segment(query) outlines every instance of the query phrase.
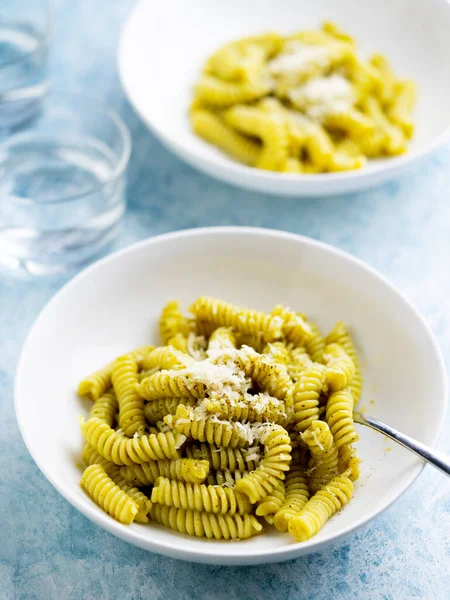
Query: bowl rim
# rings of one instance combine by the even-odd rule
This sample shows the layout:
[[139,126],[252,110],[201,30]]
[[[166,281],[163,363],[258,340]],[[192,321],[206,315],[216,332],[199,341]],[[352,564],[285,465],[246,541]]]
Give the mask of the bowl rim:
[[422,471],[426,463],[418,464],[414,469],[409,479],[384,507],[367,513],[338,533],[331,533],[318,540],[314,538],[302,543],[295,543],[275,550],[266,549],[249,554],[245,544],[235,554],[225,554],[221,553],[219,544],[214,555],[195,549],[180,549],[172,542],[154,541],[138,531],[124,526],[110,517],[94,504],[87,502],[87,497],[77,495],[71,486],[62,483],[52,475],[51,470],[36,457],[36,453],[29,439],[22,418],[22,411],[26,409],[20,391],[20,382],[24,377],[22,373],[26,359],[28,345],[34,334],[34,330],[43,316],[52,310],[53,306],[73,290],[83,277],[91,275],[109,263],[113,263],[118,258],[138,251],[143,247],[156,245],[173,240],[199,236],[236,234],[244,236],[261,236],[275,239],[288,240],[315,247],[337,256],[364,270],[370,275],[389,288],[412,313],[429,339],[435,355],[443,393],[436,427],[429,447],[435,447],[442,430],[446,414],[448,389],[445,365],[439,345],[431,329],[419,311],[400,291],[381,274],[358,258],[332,245],[298,234],[267,228],[232,226],[219,226],[187,229],[163,234],[136,242],[97,261],[79,273],[62,287],[48,302],[36,318],[26,337],[17,366],[14,384],[14,404],[19,429],[25,444],[37,466],[51,484],[73,507],[90,520],[116,536],[134,545],[159,554],[192,562],[226,565],[245,565],[284,561],[317,551],[356,531],[383,513],[408,490]]
[[351,181],[355,181],[379,174],[385,180],[399,171],[423,159],[437,149],[450,141],[450,124],[438,135],[430,140],[420,148],[376,163],[368,164],[361,169],[339,172],[313,174],[295,173],[286,173],[262,170],[247,166],[231,159],[223,160],[221,156],[217,157],[213,152],[203,153],[195,146],[187,146],[181,143],[175,137],[166,134],[165,129],[159,125],[157,121],[150,118],[143,108],[142,102],[137,100],[133,92],[134,86],[130,85],[130,70],[126,68],[127,47],[130,39],[133,39],[133,27],[148,0],[140,0],[130,12],[126,19],[121,31],[117,54],[118,72],[122,86],[129,101],[141,119],[155,136],[170,150],[185,161],[211,175],[212,170],[225,181],[232,182],[236,185],[233,174],[247,182],[259,180],[261,184],[278,182],[305,183],[330,184]]

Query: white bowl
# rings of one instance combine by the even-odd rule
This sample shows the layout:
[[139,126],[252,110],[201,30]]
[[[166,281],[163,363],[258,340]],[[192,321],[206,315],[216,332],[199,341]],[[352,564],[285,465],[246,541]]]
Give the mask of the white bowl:
[[[382,182],[396,176],[450,138],[450,71],[448,67],[450,52],[450,8],[446,0],[340,0],[317,0],[308,3],[295,0],[231,0],[220,5],[210,0],[197,0],[194,7],[183,0],[169,0],[157,3],[143,0],[134,10],[124,28],[119,51],[119,72],[127,95],[144,122],[166,146],[191,165],[217,178],[241,187],[268,193],[298,196],[317,196],[353,192]],[[364,55],[377,51],[386,53],[399,76],[414,78],[418,85],[419,99],[415,114],[416,134],[407,154],[371,163],[360,171],[314,175],[287,174],[268,172],[240,165],[192,133],[187,116],[193,85],[207,56],[216,48],[234,38],[268,30],[275,30],[286,33],[319,25],[323,20],[334,20],[355,36]]]
[[36,321],[26,341],[18,367],[15,390],[17,419],[26,445],[44,475],[71,504],[91,520],[126,541],[155,552],[190,561],[232,565],[283,561],[320,549],[361,526],[383,511],[409,487],[423,467],[421,460],[369,429],[360,428],[359,454],[363,460],[361,477],[355,487],[354,499],[311,540],[298,545],[289,535],[270,531],[242,543],[190,538],[154,524],[123,526],[108,516],[87,497],[80,487],[80,455],[83,444],[77,415],[87,413],[92,403],[78,399],[75,393],[77,383],[84,375],[131,348],[158,341],[157,322],[162,305],[170,298],[179,298],[185,308],[198,295],[209,294],[266,311],[279,301],[309,314],[325,331],[341,318],[351,327],[361,352],[365,384],[361,405],[374,415],[431,446],[436,442],[446,404],[446,377],[440,352],[430,331],[420,315],[391,284],[363,263],[336,249],[304,237],[263,229],[226,227],[189,230],[155,237],[105,258],[77,276],[54,297]]

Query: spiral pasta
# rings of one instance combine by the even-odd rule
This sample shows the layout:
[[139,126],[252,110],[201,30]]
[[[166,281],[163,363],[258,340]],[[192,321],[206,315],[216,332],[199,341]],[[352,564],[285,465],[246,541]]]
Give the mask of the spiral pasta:
[[327,336],[326,339],[327,344],[338,343],[352,360],[355,367],[355,373],[349,385],[350,390],[354,400],[354,404],[356,404],[360,398],[362,387],[362,375],[357,353],[351,337],[343,322],[338,322]]
[[416,97],[415,85],[411,80],[398,80],[385,56],[377,54],[366,60],[359,56],[355,40],[335,23],[325,22],[321,29],[301,31],[288,36],[271,33],[234,40],[217,49],[207,60],[194,88],[194,96],[189,112],[194,133],[248,167],[299,175],[362,169],[369,159],[393,156],[406,151],[408,139],[412,137],[414,129],[412,115]]
[[[135,522],[144,526],[153,520],[182,533],[213,539],[244,539],[262,531],[262,522],[282,532],[290,531],[297,539],[305,539],[319,530],[336,509],[344,505],[361,470],[355,443],[358,438],[353,421],[353,406],[361,392],[362,378],[355,347],[345,326],[339,322],[326,337],[308,317],[280,304],[268,313],[244,308],[204,295],[191,304],[192,318],[183,315],[176,300],[164,305],[159,326],[163,343],[161,347],[145,346],[118,358],[86,382],[84,392],[94,400],[87,419],[80,417],[81,430],[85,441],[81,456],[86,467],[81,484],[94,501],[114,518],[125,524]],[[216,63],[209,68],[232,72],[234,59],[231,55]],[[267,112],[289,110],[277,105],[275,99],[267,99],[257,105]],[[341,33],[333,29],[322,31],[320,39],[333,42]],[[263,55],[274,51],[269,37]],[[296,139],[300,143],[300,130]]]
[[297,346],[291,350],[290,355],[290,360],[288,366],[288,372],[293,382],[297,382],[305,371],[313,366],[313,362],[310,356],[306,351],[306,349],[302,346]]
[[290,310],[290,309],[281,305],[277,305],[272,311],[271,314],[282,319],[282,328],[283,334],[287,341],[292,343],[297,346],[301,345],[311,337],[312,332],[310,326],[303,317],[303,316]]
[[270,91],[270,86],[267,85],[263,78],[255,78],[251,81],[234,83],[235,82],[227,82],[210,75],[202,75],[195,88],[196,100],[200,106],[223,107],[243,102],[248,102],[264,96]]
[[349,471],[349,477],[352,481],[356,481],[360,475],[360,465],[361,461],[356,455],[355,447],[351,444],[343,444],[339,449],[339,473],[343,473],[345,471]]
[[143,400],[136,390],[138,383],[138,376],[137,378],[138,366],[136,360],[132,355],[126,355],[117,359],[114,365],[112,373],[112,382],[119,406],[119,423],[125,434],[131,436],[138,432],[144,432],[146,423],[145,420]]
[[127,493],[120,489],[106,473],[103,467],[97,464],[93,464],[85,469],[81,481],[81,486],[98,505],[115,519],[120,522],[128,525],[134,521],[139,509],[137,504]]
[[248,451],[240,448],[220,447],[204,443],[198,444],[192,443],[186,445],[186,453],[188,457],[199,460],[208,461],[214,471],[222,470],[237,471],[243,472],[246,471],[253,471],[256,467],[258,463],[254,460],[247,460]]
[[258,162],[261,151],[261,144],[248,138],[237,131],[224,122],[223,118],[206,109],[196,109],[191,111],[191,122],[194,132],[208,142],[217,146],[222,150],[240,162],[249,166],[254,166]]
[[288,529],[292,536],[299,542],[305,541],[316,535],[330,517],[343,507],[351,498],[353,491],[353,483],[349,478],[347,472],[335,478],[308,500],[303,509],[289,520]]
[[360,111],[355,109],[344,113],[331,113],[326,116],[324,122],[326,127],[332,130],[337,130],[345,133],[352,139],[373,133],[375,130],[375,125],[373,121]]
[[331,391],[337,391],[341,390],[351,383],[351,381],[355,373],[355,366],[352,360],[345,351],[339,344],[334,343],[327,345],[324,351],[323,358],[327,367],[326,372],[326,378],[328,386]]
[[[353,139],[347,138],[335,143],[335,151],[331,159],[329,168],[331,172],[340,171],[347,171],[362,168],[366,163],[366,159],[362,146],[361,149]],[[365,140],[377,134],[376,131],[367,134],[361,139]]]
[[286,343],[281,341],[277,342],[270,343],[265,346],[263,350],[263,355],[267,355],[271,357],[277,364],[283,365],[287,367],[290,362],[291,357],[289,349]]
[[84,445],[82,452],[82,459],[86,466],[89,466],[93,464],[100,464],[104,468],[107,473],[112,468],[116,469],[117,465],[110,461],[106,459],[92,446],[87,441]]
[[120,471],[120,467],[115,466],[115,470],[109,470],[105,469],[105,472],[110,476],[114,483],[132,499],[137,504],[138,510],[134,520],[139,523],[148,523],[149,521],[148,517],[152,504],[151,500],[142,492],[124,479]]
[[281,508],[285,499],[285,485],[283,481],[279,480],[273,490],[261,500],[257,503],[256,510],[256,515],[264,517],[265,521],[270,524],[274,524],[274,516]]
[[379,76],[377,88],[377,95],[383,104],[389,105],[392,101],[395,93],[396,84],[397,84],[395,76],[389,64],[389,62],[385,56],[381,54],[374,54],[369,61],[372,67],[374,67]]
[[172,337],[168,339],[167,344],[180,351],[186,353],[188,352],[188,337],[182,334],[182,333],[178,333]]
[[358,435],[355,429],[353,419],[353,399],[351,393],[347,388],[331,394],[328,399],[326,409],[326,419],[338,449],[345,445],[350,445],[358,440]]
[[81,426],[84,437],[103,457],[117,465],[125,465],[140,464],[154,460],[162,460],[166,458],[179,458],[178,445],[185,439],[178,435],[174,435],[172,432],[146,435],[131,438],[121,435],[112,429],[105,423],[96,418],[92,418],[87,421],[81,418]]
[[261,44],[253,43],[241,44],[234,42],[221,48],[209,58],[205,67],[205,72],[218,76],[221,80],[244,80],[249,81],[256,76],[263,65],[267,53]]
[[236,347],[236,338],[231,327],[219,327],[211,333],[209,341],[207,352],[208,355],[214,354],[223,349],[226,348],[232,349]]
[[199,297],[190,308],[191,312],[199,319],[210,322],[216,328],[221,326],[230,327],[237,333],[250,334],[260,338],[267,343],[278,339],[282,337],[281,324],[281,320],[275,316],[269,315],[253,310],[242,308],[215,298],[207,297]]
[[330,21],[327,21],[322,24],[322,30],[327,34],[338,40],[343,41],[352,45],[355,45],[355,41],[350,35],[345,32],[335,23]]
[[253,36],[231,42],[220,48],[208,58],[205,67],[205,72],[210,73],[219,77],[224,80],[249,80],[255,73],[256,67],[262,66],[263,59],[268,58],[272,56],[281,49],[283,39],[277,34],[273,32],[268,32],[261,35]]
[[298,464],[294,464],[290,469],[286,476],[285,485],[285,497],[283,502],[274,515],[274,525],[279,532],[287,532],[289,520],[295,515],[299,513],[309,499],[308,481],[303,467]]
[[285,429],[278,425],[270,425],[265,427],[260,437],[261,441],[264,446],[264,457],[257,469],[236,483],[236,490],[248,496],[252,504],[257,502],[273,491],[279,480],[285,479],[285,471],[289,471],[289,466],[291,459],[291,447],[289,435]]
[[294,410],[293,419],[296,431],[303,432],[315,421],[319,418],[319,401],[320,395],[324,388],[326,372],[325,368],[319,364],[313,364],[313,366],[305,370],[301,375],[299,379],[294,385],[292,392]]
[[220,446],[233,448],[246,446],[247,442],[239,423],[233,423],[226,421],[222,421],[216,418],[208,417],[201,419],[193,420],[191,414],[184,405],[179,405],[174,416],[165,417],[166,423],[173,428],[180,434],[188,438],[202,442],[206,442]]
[[159,371],[142,380],[136,387],[138,395],[145,400],[156,400],[171,397],[194,399],[203,398],[205,394],[205,386],[201,383],[195,383],[192,385],[188,382],[186,376],[178,371]]
[[284,119],[278,115],[265,113],[253,107],[249,107],[241,105],[236,105],[225,112],[224,117],[227,124],[242,133],[255,137],[261,141],[262,147],[256,166],[262,169],[278,171],[283,170],[288,156],[288,147],[289,143],[288,132]]
[[308,320],[309,329],[311,333],[309,338],[306,339],[304,343],[306,351],[310,356],[312,361],[318,363],[323,363],[323,356],[325,349],[325,340],[317,324],[310,320]]
[[388,116],[393,123],[401,128],[407,138],[412,137],[414,130],[414,125],[412,121],[411,114],[413,110],[416,99],[416,88],[415,83],[409,80],[398,82],[396,82],[394,86],[394,93],[391,106],[388,112]]
[[263,354],[253,363],[252,378],[259,386],[262,390],[267,392],[279,400],[285,399],[292,385],[292,382],[285,365],[278,363],[270,356],[266,356]]
[[312,493],[316,492],[329,482],[333,478],[338,475],[338,461],[339,463],[338,451],[333,436],[327,423],[322,421],[316,421],[302,434],[302,438],[309,448],[311,453],[311,460],[309,466],[310,475],[309,478],[309,488]]
[[174,415],[179,404],[182,403],[188,406],[193,406],[197,403],[195,398],[187,399],[189,398],[178,398],[161,398],[157,400],[151,401],[144,405],[144,413],[148,423],[153,424],[163,420],[166,415]]
[[180,509],[155,503],[152,507],[150,514],[153,519],[169,528],[179,532],[198,537],[206,537],[210,539],[246,539],[262,531],[262,526],[258,521],[255,516],[248,514],[241,515],[217,514]]
[[179,459],[150,461],[146,463],[129,465],[121,467],[121,473],[125,480],[137,487],[143,487],[153,484],[160,477],[165,477],[171,480],[182,481],[190,483],[201,483],[207,478],[210,467],[208,461],[188,458],[181,458]]
[[180,334],[185,337],[187,337],[191,329],[188,319],[184,317],[179,308],[179,303],[176,301],[169,301],[164,307],[160,318],[159,325],[160,334],[162,342],[164,345],[168,344],[171,339]]
[[207,411],[218,418],[223,420],[245,422],[273,422],[285,426],[289,423],[290,417],[289,410],[285,403],[272,396],[260,393],[259,395],[247,395],[241,398],[236,404],[232,404],[225,399],[217,399],[206,401],[205,406]]
[[406,151],[406,140],[401,128],[391,122],[384,112],[379,100],[375,97],[367,97],[362,104],[366,114],[374,121],[375,129],[369,133],[373,134],[378,133],[383,139],[381,148],[384,153],[389,156],[401,154]]
[[[78,389],[78,395],[82,397],[89,397],[94,401],[98,399],[98,398],[112,387],[112,382],[111,378],[115,362],[112,362],[104,367],[94,372],[80,382]],[[129,353],[131,355],[135,358],[138,363],[142,360],[144,356],[154,348],[153,346],[143,346]]]
[[194,484],[177,481],[172,481],[166,478],[161,477],[156,480],[151,496],[152,502],[156,502],[164,505],[198,511],[204,511],[210,513],[219,513],[233,515],[237,513],[241,515],[251,512],[251,505],[247,498],[232,488],[228,488],[217,485]]
[[138,511],[135,516],[135,521],[141,523],[148,523],[148,516],[151,506],[151,500],[123,477],[120,467],[102,457],[87,441],[83,449],[82,456],[83,460],[87,466],[95,464],[102,466],[105,472],[120,489],[128,494],[131,499],[135,501],[138,507]]
[[95,401],[89,413],[88,418],[96,417],[108,424],[109,426],[113,426],[114,422],[115,422],[119,407],[114,391],[111,390],[105,393]]
[[249,471],[231,471],[227,469],[210,472],[207,478],[206,483],[209,485],[218,485],[228,487],[235,487],[236,482],[240,480],[249,474]]
[[143,358],[141,366],[142,370],[151,370],[156,369],[163,370],[182,369],[193,363],[194,359],[170,345],[156,348],[150,352]]

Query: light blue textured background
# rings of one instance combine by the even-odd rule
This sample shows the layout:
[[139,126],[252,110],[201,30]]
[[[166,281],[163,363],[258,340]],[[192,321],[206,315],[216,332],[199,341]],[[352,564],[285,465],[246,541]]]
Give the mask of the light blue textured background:
[[[355,598],[389,600],[413,599],[440,600],[450,599],[450,487],[448,479],[428,467],[412,488],[388,511],[365,529],[326,551],[283,564],[246,568],[208,567],[179,562],[139,550],[109,535],[76,512],[45,480],[30,457],[20,437],[13,410],[13,376],[24,336],[41,309],[64,281],[19,282],[1,276],[0,291],[0,600],[95,600],[115,598],[163,600],[218,599],[342,599]],[[134,149],[130,164],[128,194],[130,204],[119,246],[169,230],[208,225],[240,224],[278,228],[300,233],[335,245],[358,256],[390,278],[424,314],[438,338],[448,366],[450,358],[450,152],[447,148],[434,155],[408,176],[367,193],[331,199],[297,201],[240,191],[201,175],[167,152],[138,120],[124,98],[116,75],[115,54],[119,31],[134,2],[130,0],[59,0],[56,4],[56,28],[50,72],[58,87],[80,87],[98,95],[119,111],[132,131]],[[439,447],[450,452],[449,419]]]

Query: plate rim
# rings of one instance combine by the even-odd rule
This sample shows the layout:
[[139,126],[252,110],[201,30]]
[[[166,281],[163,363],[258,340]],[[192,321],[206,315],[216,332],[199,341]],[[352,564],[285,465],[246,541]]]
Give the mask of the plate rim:
[[329,534],[319,541],[310,540],[302,543],[296,543],[274,550],[265,550],[245,554],[245,544],[237,554],[221,554],[219,544],[214,555],[194,549],[190,550],[174,547],[172,543],[155,542],[132,529],[128,529],[105,513],[94,504],[90,505],[82,496],[77,496],[71,488],[63,485],[51,475],[51,470],[36,457],[36,453],[29,441],[26,428],[22,420],[22,414],[24,401],[20,399],[20,384],[28,347],[38,323],[46,313],[77,285],[78,281],[119,257],[133,253],[144,247],[175,239],[215,234],[224,235],[230,234],[266,236],[293,241],[302,244],[311,245],[337,255],[363,269],[388,287],[412,312],[421,325],[433,348],[436,357],[443,395],[437,427],[429,444],[431,448],[435,447],[443,428],[448,402],[448,383],[444,360],[439,344],[430,327],[418,309],[403,295],[401,291],[384,276],[362,260],[345,251],[330,244],[298,234],[275,229],[243,226],[219,226],[186,229],[166,233],[139,241],[106,256],[87,267],[65,284],[46,304],[35,319],[24,341],[17,365],[14,381],[14,404],[17,421],[22,438],[31,456],[39,469],[56,490],[77,510],[91,521],[125,541],[149,551],[169,557],[198,563],[224,565],[248,565],[284,561],[317,551],[353,533],[379,516],[403,495],[411,486],[425,467],[426,463],[416,465],[407,483],[384,507],[360,518],[337,534]]

